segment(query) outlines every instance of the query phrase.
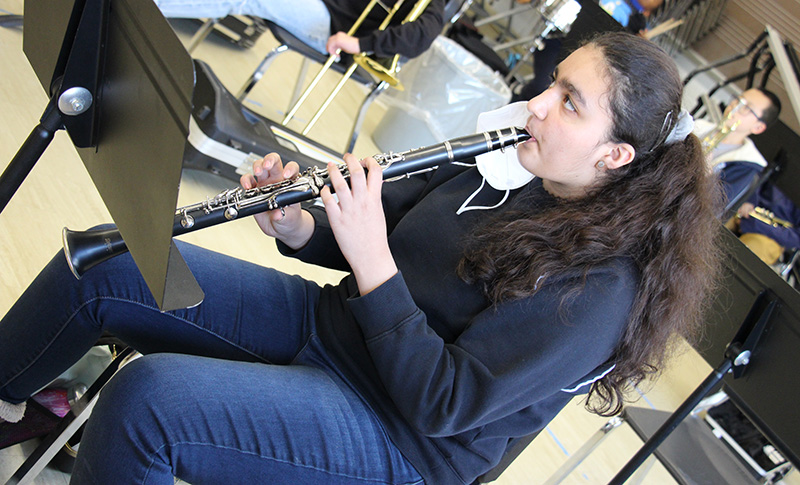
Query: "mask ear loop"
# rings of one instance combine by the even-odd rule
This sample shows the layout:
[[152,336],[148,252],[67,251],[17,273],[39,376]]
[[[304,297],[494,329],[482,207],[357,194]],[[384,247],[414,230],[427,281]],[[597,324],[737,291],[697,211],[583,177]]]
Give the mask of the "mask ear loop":
[[456,212],[457,215],[461,215],[464,211],[465,212],[472,210],[489,210],[494,209],[501,206],[505,202],[509,196],[510,190],[506,189],[503,199],[497,204],[491,207],[487,206],[483,206],[467,207],[468,205],[478,193],[482,190],[486,183],[486,179],[482,178],[481,184],[476,191],[473,192],[465,201]]

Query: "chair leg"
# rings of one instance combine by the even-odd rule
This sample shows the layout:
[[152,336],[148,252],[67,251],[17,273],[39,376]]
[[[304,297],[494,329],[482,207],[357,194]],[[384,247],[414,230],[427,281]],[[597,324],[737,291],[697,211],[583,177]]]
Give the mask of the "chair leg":
[[626,484],[627,485],[639,485],[643,483],[646,476],[649,473],[656,461],[656,457],[654,455],[650,455],[646,460],[641,467],[637,470]]
[[362,102],[352,129],[346,149],[346,152],[353,153],[354,146],[357,138],[360,132],[360,129],[366,116],[366,113],[370,105],[379,94],[388,89],[389,85],[386,81],[381,81],[376,85]]
[[19,27],[20,29],[23,25],[23,16],[21,15],[5,14],[0,16],[0,27],[15,28]]
[[304,87],[304,83],[308,70],[311,61],[308,57],[303,57],[300,69],[299,69],[294,88],[289,102],[287,111],[296,104],[300,97],[302,93]]
[[86,392],[78,401],[75,407],[62,419],[57,428],[46,437],[6,483],[6,485],[20,485],[32,483],[37,476],[64,446],[67,441],[73,436],[88,419],[99,395],[99,391],[107,383],[122,364],[134,351],[130,347],[123,349]]
[[246,82],[242,86],[236,96],[237,100],[242,101],[246,98],[250,91],[254,88],[255,84],[259,82],[271,64],[278,55],[288,50],[288,46],[284,44],[278,46],[268,53],[254,71]]
[[789,274],[797,264],[797,261],[800,256],[800,250],[796,250],[791,253],[788,261],[781,266],[780,271],[780,275],[786,280]]
[[218,18],[214,18],[212,19],[208,19],[196,32],[190,40],[186,49],[188,53],[192,53],[195,48],[209,35],[215,26],[219,23],[220,19]]
[[614,416],[568,459],[545,483],[545,485],[553,485],[560,484],[574,469],[578,467],[587,456],[609,436],[610,432],[619,427],[625,421],[620,417]]

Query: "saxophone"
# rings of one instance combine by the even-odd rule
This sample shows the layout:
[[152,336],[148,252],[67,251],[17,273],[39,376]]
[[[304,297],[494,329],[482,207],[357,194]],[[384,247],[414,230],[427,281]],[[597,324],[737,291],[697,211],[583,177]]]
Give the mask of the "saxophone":
[[735,114],[739,112],[744,107],[748,109],[746,100],[740,97],[738,97],[736,105],[730,105],[731,106],[727,113],[711,131],[702,138],[701,144],[704,155],[708,156],[730,133],[735,131],[741,123],[741,119],[731,122]]
[[742,120],[738,120],[732,124],[729,123],[733,111],[732,109],[731,113],[720,121],[701,141],[702,150],[704,155],[707,156],[728,136],[728,134],[736,130]]
[[782,227],[791,229],[795,226],[790,222],[776,216],[773,212],[761,207],[755,207],[749,214],[749,216],[773,227]]

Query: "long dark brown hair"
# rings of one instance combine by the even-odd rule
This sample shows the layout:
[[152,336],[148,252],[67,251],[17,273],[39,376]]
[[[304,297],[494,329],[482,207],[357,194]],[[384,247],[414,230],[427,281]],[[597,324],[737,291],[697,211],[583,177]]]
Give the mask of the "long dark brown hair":
[[[718,185],[708,173],[698,139],[690,134],[685,140],[667,144],[664,140],[675,124],[681,109],[682,84],[674,62],[655,44],[627,33],[602,34],[585,44],[603,54],[613,128],[607,139],[632,144],[637,154],[632,162],[618,169],[605,171],[597,186],[581,199],[562,200],[548,209],[526,213],[510,211],[472,235],[458,270],[463,280],[481,285],[490,300],[496,303],[533,294],[546,278],[577,270],[584,273],[592,267],[621,257],[633,260],[642,275],[626,329],[609,362],[616,364],[612,371],[592,385],[586,407],[599,414],[610,415],[621,411],[625,389],[662,369],[672,339],[676,334],[690,339],[695,336],[704,306],[715,282],[718,253],[716,249],[717,211],[721,199]],[[573,297],[580,288],[575,288],[563,298]]]

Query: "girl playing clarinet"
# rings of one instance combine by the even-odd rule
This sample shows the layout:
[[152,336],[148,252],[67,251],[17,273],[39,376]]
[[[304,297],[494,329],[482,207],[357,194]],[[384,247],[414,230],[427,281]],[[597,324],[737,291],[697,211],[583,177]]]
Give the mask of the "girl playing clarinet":
[[[172,483],[175,476],[190,483],[469,484],[498,463],[513,439],[540,431],[574,396],[588,393],[587,408],[604,416],[620,412],[626,389],[661,369],[671,338],[692,335],[715,278],[716,188],[707,171],[689,115],[681,111],[682,84],[673,61],[653,43],[628,34],[605,34],[577,49],[557,67],[551,87],[525,104],[521,123],[532,139],[518,146],[516,155],[475,163],[447,164],[428,174],[384,185],[376,161],[346,156],[350,184],[331,165],[333,190],[323,188],[320,206],[292,206],[256,215],[256,221],[287,256],[349,272],[339,284],[322,287],[310,281],[184,244],[179,248],[207,296],[198,307],[165,313],[158,309],[128,254],[91,268],[79,282],[71,275],[62,254],[55,257],[0,323],[0,396],[6,421],[19,417],[27,399],[84,354],[106,330],[145,355],[125,366],[105,388],[84,432],[72,477],[73,483]],[[244,188],[273,183],[298,174],[298,165],[268,154],[242,182]],[[517,124],[518,105],[508,115],[508,125]]]

